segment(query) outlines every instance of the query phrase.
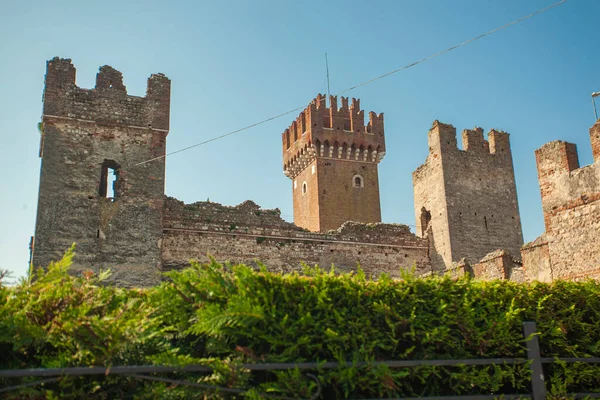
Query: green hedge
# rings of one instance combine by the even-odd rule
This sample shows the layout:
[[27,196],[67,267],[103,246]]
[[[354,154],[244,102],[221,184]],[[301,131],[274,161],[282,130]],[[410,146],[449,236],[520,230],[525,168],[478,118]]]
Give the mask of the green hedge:
[[[184,271],[167,273],[165,283],[149,290],[132,290],[103,285],[106,274],[75,277],[67,275],[72,251],[60,262],[52,265],[44,272],[38,270],[32,283],[0,288],[0,369],[83,366],[208,364],[214,368],[214,374],[163,374],[162,377],[251,390],[246,397],[259,398],[261,393],[307,399],[316,384],[298,371],[253,373],[240,369],[240,363],[323,361],[345,361],[344,368],[314,371],[323,384],[323,398],[374,398],[445,395],[527,393],[531,385],[527,365],[436,367],[393,369],[386,367],[354,367],[360,361],[526,357],[521,323],[526,320],[537,322],[542,357],[600,357],[600,285],[592,281],[581,283],[565,282],[520,284],[502,281],[484,282],[444,277],[422,279],[407,275],[399,281],[382,275],[374,282],[362,273],[339,275],[306,266],[302,274],[281,275],[240,265],[194,264]],[[213,391],[110,375],[106,377],[63,378],[58,382],[10,392],[8,398],[232,398]],[[600,392],[600,368],[591,364],[562,364],[545,365],[547,386],[555,399],[569,392]],[[0,380],[0,388],[29,380]]]

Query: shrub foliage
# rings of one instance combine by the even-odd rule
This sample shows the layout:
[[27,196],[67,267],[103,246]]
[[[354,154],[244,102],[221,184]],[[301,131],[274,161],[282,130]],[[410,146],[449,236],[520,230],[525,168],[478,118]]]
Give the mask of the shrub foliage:
[[[483,282],[466,279],[453,280],[447,277],[417,278],[408,274],[398,281],[384,275],[373,281],[362,273],[340,275],[307,266],[302,273],[284,275],[268,272],[264,266],[258,271],[243,265],[193,264],[185,270],[168,272],[162,285],[146,290],[117,288],[103,283],[108,273],[75,277],[67,273],[73,253],[71,249],[62,260],[36,272],[33,280],[13,286],[0,286],[0,369],[48,368],[85,366],[206,364],[214,368],[211,374],[171,373],[160,377],[230,388],[249,389],[244,397],[279,396],[309,398],[316,383],[297,370],[253,373],[240,367],[244,363],[291,363],[309,361],[341,361],[340,368],[313,371],[323,384],[323,398],[370,398],[523,393],[529,392],[530,384],[528,365],[391,368],[384,366],[355,366],[361,361],[490,358],[524,358],[526,354],[521,322],[528,320],[537,322],[542,357],[600,357],[600,285],[592,281],[518,284],[504,281]],[[234,395],[209,389],[136,379],[130,376],[61,377],[58,381],[1,394],[10,398],[230,398]],[[565,364],[559,362],[545,367],[548,389],[556,399],[568,392],[600,392],[600,369],[592,364]],[[0,388],[34,380],[34,378],[0,380]]]

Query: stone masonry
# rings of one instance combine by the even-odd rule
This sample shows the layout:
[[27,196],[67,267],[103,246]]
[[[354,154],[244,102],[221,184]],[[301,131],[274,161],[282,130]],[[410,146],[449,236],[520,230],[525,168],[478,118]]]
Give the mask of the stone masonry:
[[[243,262],[254,266],[259,261],[276,271],[300,270],[303,263],[329,268],[333,263],[338,271],[356,270],[359,263],[369,276],[385,272],[393,276],[414,267],[419,274],[430,271],[428,241],[411,234],[407,226],[393,224],[345,222],[349,219],[366,222],[380,222],[379,195],[376,164],[384,155],[383,116],[372,113],[368,125],[364,126],[364,112],[359,110],[357,100],[349,109],[346,99],[342,99],[343,107],[338,111],[333,97],[331,108],[324,108],[324,100],[309,106],[305,119],[312,128],[293,144],[301,152],[288,163],[290,170],[296,168],[312,153],[321,165],[314,179],[308,178],[311,194],[320,185],[320,199],[311,204],[308,219],[320,223],[318,230],[333,229],[328,232],[314,233],[281,219],[278,210],[264,210],[249,201],[233,208],[203,201],[188,205],[164,195],[165,161],[165,143],[169,128],[170,80],[160,73],[150,76],[145,98],[128,95],[120,72],[108,66],[101,67],[93,89],[79,88],[75,82],[75,69],[69,59],[53,58],[47,65],[40,157],[42,161],[35,240],[32,258],[33,266],[45,266],[58,259],[73,242],[77,244],[73,271],[111,269],[113,281],[123,286],[150,286],[160,281],[160,271],[184,267],[192,259],[206,260],[209,254],[224,262]],[[331,160],[329,142],[338,147],[344,150],[344,159]],[[334,213],[334,207],[349,202],[343,213]],[[353,186],[355,175],[361,175],[360,185]],[[294,131],[301,134],[302,124]]]
[[435,121],[428,134],[429,154],[424,164],[413,172],[414,195],[417,235],[428,238],[432,244],[431,261],[436,270],[443,270],[463,258],[469,263],[475,263],[491,252],[501,248],[517,258],[523,241],[509,138],[508,133],[492,130],[488,133],[489,142],[483,138],[483,129],[464,130],[462,134],[463,151],[457,148],[456,129],[452,126]]
[[525,266],[529,278],[548,281],[558,279],[576,280],[589,277],[600,278],[600,119],[590,129],[590,138],[594,160],[593,164],[580,168],[576,144],[559,141],[550,142],[535,151],[545,224],[545,233],[535,241],[525,246],[522,251],[523,259],[528,261]]
[[580,169],[576,145],[560,141],[551,142],[536,151],[536,157],[546,232],[533,242],[523,245],[509,137],[505,132],[492,130],[485,141],[481,127],[462,132],[463,149],[458,149],[455,127],[435,121],[428,134],[429,156],[413,174],[417,235],[412,234],[407,226],[381,223],[378,175],[378,164],[385,154],[383,114],[370,113],[366,124],[359,100],[340,97],[341,109],[337,105],[338,98],[331,96],[327,108],[324,96],[318,95],[282,135],[283,172],[292,179],[295,224],[282,220],[278,209],[264,210],[249,200],[233,208],[210,202],[185,203],[164,195],[166,138],[169,130],[171,80],[159,73],[149,77],[146,97],[128,96],[121,73],[109,66],[100,67],[94,89],[79,88],[75,82],[75,69],[70,60],[55,58],[47,62],[40,149],[41,171],[35,239],[31,243],[33,265],[38,268],[58,259],[74,241],[77,245],[73,271],[111,269],[113,282],[125,286],[150,286],[160,281],[160,271],[184,268],[192,259],[206,261],[210,255],[220,262],[243,263],[255,266],[263,262],[270,270],[284,272],[301,270],[303,263],[328,268],[334,263],[337,271],[354,271],[359,264],[368,276],[376,276],[383,272],[397,278],[402,270],[415,269],[417,274],[449,273],[455,276],[471,274],[480,279],[537,280],[600,278],[600,120],[589,131],[595,163]]
[[[114,280],[127,285],[144,286],[158,282],[161,263],[162,216],[165,169],[164,159],[141,165],[136,164],[165,154],[165,143],[169,128],[170,80],[161,74],[152,75],[148,80],[146,97],[129,96],[123,83],[121,73],[108,66],[101,66],[94,89],[81,89],[75,83],[75,69],[70,60],[55,58],[47,62],[42,121],[43,125],[40,150],[41,170],[35,241],[32,261],[34,266],[46,266],[50,261],[59,259],[63,253],[74,242],[78,243],[73,268],[75,272],[85,269],[97,270],[111,268]],[[110,170],[115,180],[109,183]]]
[[279,210],[264,210],[249,200],[233,208],[215,203],[199,202],[187,205],[173,198],[166,199],[163,217],[164,229],[162,255],[164,269],[175,269],[185,267],[190,259],[208,260],[208,254],[220,261],[253,265],[260,261],[271,270],[285,272],[302,269],[301,262],[312,266],[318,264],[323,268],[330,268],[333,263],[336,271],[348,272],[356,269],[358,263],[368,275],[376,276],[383,272],[395,277],[399,276],[401,270],[409,270],[415,266],[417,274],[430,272],[427,241],[412,234],[407,226],[391,224],[366,224],[347,222],[337,229],[326,233],[313,233],[281,219]]

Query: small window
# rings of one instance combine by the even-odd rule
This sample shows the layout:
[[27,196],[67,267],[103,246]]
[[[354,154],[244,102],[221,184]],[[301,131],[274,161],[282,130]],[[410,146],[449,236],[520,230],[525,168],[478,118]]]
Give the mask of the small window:
[[303,182],[302,187],[302,194],[305,194],[307,191],[307,183],[305,182]]
[[298,181],[294,180],[293,185],[294,189],[298,188],[297,187],[297,182]]
[[423,207],[422,206],[420,219],[421,225],[421,237],[425,237],[426,234],[429,227],[431,223],[431,219],[432,217],[430,211],[429,211]]
[[360,188],[364,187],[364,182],[363,177],[359,175],[355,175],[353,178],[353,186],[357,188]]
[[120,167],[115,161],[111,160],[104,160],[102,165],[99,189],[99,196],[109,199],[113,202],[120,194],[119,186],[120,184],[119,177]]

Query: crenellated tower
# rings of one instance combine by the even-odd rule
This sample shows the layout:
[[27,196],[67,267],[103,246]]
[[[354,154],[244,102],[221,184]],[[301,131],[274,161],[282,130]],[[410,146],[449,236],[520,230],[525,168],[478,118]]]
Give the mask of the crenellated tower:
[[577,279],[600,276],[600,247],[598,243],[600,228],[600,119],[589,130],[592,153],[594,161],[591,165],[580,167],[576,144],[560,141],[554,141],[546,144],[535,151],[536,162],[540,187],[545,226],[545,233],[538,240],[548,247],[545,262],[530,262],[530,266],[526,265],[527,269],[540,270],[540,265],[549,265],[553,279]]
[[369,113],[369,122],[365,125],[364,111],[360,109],[360,101],[353,98],[350,105],[348,98],[340,97],[342,107],[338,108],[338,97],[329,96],[330,107],[326,107],[326,98],[319,94],[282,135],[283,166],[285,175],[292,180],[294,219],[296,225],[314,231],[325,231],[339,228],[345,221],[352,221],[369,223],[381,221],[378,175],[378,164],[385,156],[385,142],[383,122],[383,114]]
[[80,88],[75,83],[76,70],[69,59],[55,58],[47,62],[40,148],[41,170],[33,262],[34,267],[46,267],[50,261],[59,259],[63,252],[75,241],[77,245],[73,268],[75,272],[85,269],[95,270],[112,268],[114,279],[123,285],[146,286],[157,282],[161,262],[162,214],[164,195],[165,162],[164,157],[148,163],[141,162],[165,155],[166,138],[169,130],[170,80],[162,74],[152,75],[148,80],[146,97],[128,95],[120,72],[108,66],[100,67],[93,90]]
[[498,249],[506,250],[514,257],[519,257],[523,241],[512,158],[508,133],[495,130],[488,132],[488,140],[484,139],[482,128],[462,131],[462,151],[457,146],[456,129],[451,125],[435,121],[428,134],[429,154],[425,163],[413,172],[414,197],[417,235],[429,238],[433,249],[430,255],[435,269],[442,269],[463,258],[474,264],[487,254]]

